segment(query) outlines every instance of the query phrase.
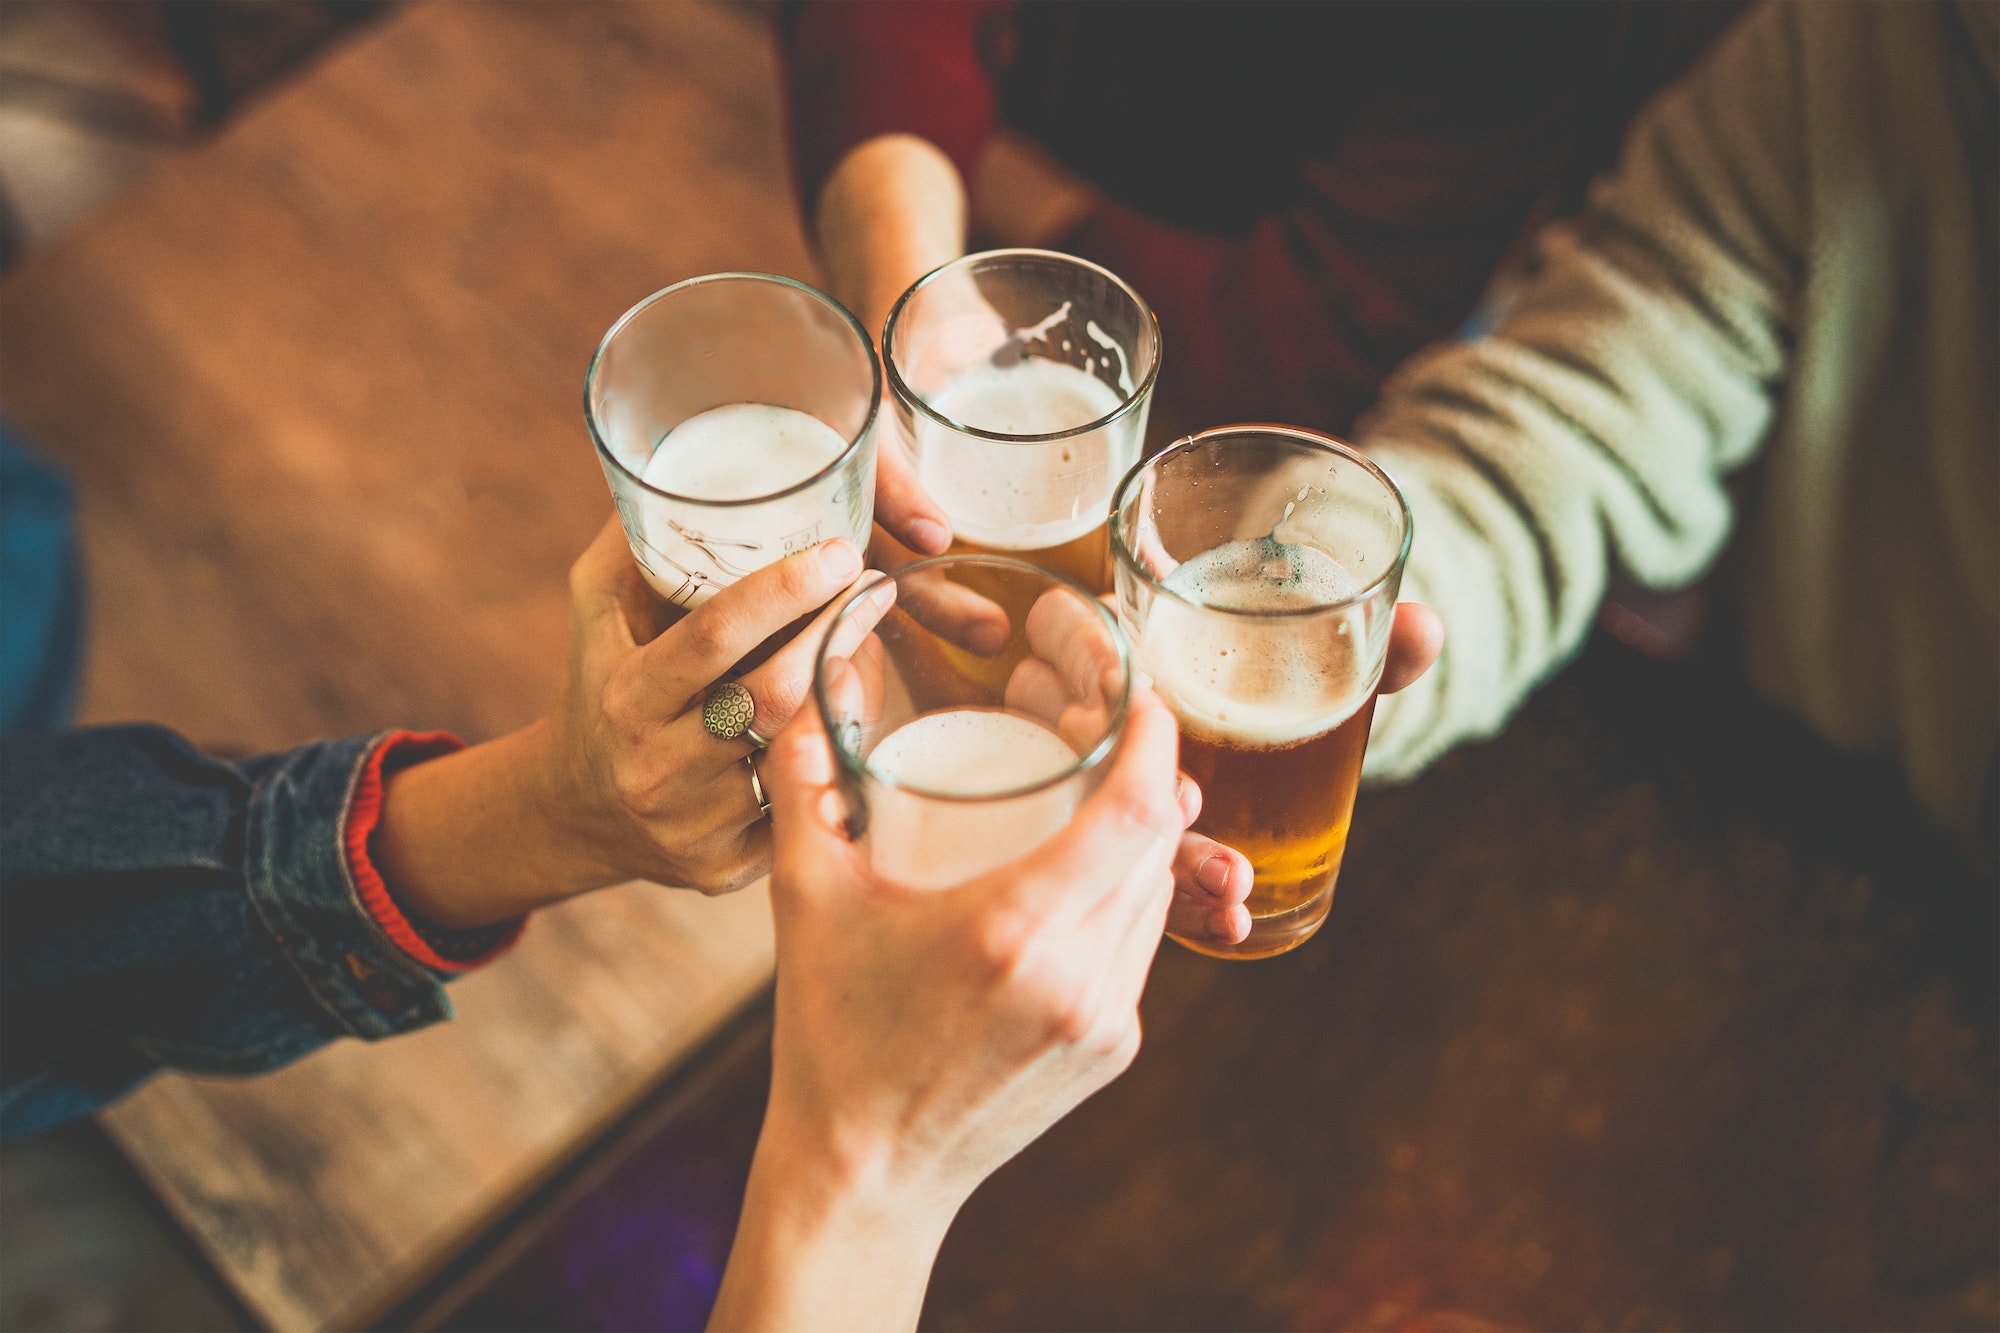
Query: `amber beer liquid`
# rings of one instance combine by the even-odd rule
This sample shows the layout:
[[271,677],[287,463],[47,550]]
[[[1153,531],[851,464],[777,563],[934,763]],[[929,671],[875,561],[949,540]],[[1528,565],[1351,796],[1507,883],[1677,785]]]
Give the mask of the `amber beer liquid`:
[[1186,602],[1163,597],[1154,603],[1145,630],[1141,659],[1182,727],[1181,766],[1200,786],[1205,799],[1194,830],[1243,852],[1256,876],[1248,905],[1254,930],[1243,944],[1225,947],[1174,936],[1190,948],[1219,957],[1258,958],[1284,952],[1307,939],[1327,915],[1341,864],[1372,718],[1377,672],[1354,651],[1355,629],[1336,615],[1322,620],[1267,614],[1336,604],[1354,595],[1355,582],[1337,562],[1317,549],[1262,540],[1226,544],[1180,566],[1163,583]]
[[1269,746],[1200,731],[1199,721],[1182,714],[1181,766],[1204,792],[1204,807],[1194,829],[1242,852],[1252,863],[1257,878],[1247,905],[1255,921],[1284,924],[1287,940],[1264,948],[1217,950],[1204,943],[1180,939],[1191,948],[1220,956],[1254,958],[1284,952],[1320,923],[1328,912],[1346,843],[1374,706],[1372,697],[1355,714],[1317,737],[1285,745]]
[[[1136,459],[1138,435],[1129,424],[1054,440],[1014,443],[958,434],[933,421],[919,426],[919,477],[945,510],[955,529],[950,554],[1001,555],[1028,561],[1098,594],[1111,590],[1108,502],[1119,480]],[[1027,357],[1008,367],[983,366],[958,377],[936,395],[932,407],[953,421],[1002,435],[1048,435],[1077,429],[1118,411],[1122,398],[1112,386],[1077,367]],[[1018,601],[1024,585],[983,580],[974,568],[957,580],[1000,605],[1013,625],[1023,623],[1031,603]],[[1004,679],[1012,661],[982,662],[969,652],[955,656],[961,669],[978,679]]]

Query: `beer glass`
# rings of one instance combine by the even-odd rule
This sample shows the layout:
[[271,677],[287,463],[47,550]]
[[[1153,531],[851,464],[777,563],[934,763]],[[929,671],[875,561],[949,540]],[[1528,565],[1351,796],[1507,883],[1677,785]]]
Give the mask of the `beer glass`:
[[[1126,723],[1132,680],[1131,657],[1114,616],[1086,590],[1023,561],[1003,557],[950,555],[915,563],[856,596],[829,628],[817,661],[814,688],[837,758],[850,833],[862,840],[876,872],[890,882],[917,889],[949,888],[1027,854],[1065,826],[1099,781]],[[880,620],[850,653],[845,621],[881,614]],[[968,574],[997,597],[969,593]],[[959,668],[967,653],[985,665],[976,672]],[[874,597],[894,598],[885,613]]]
[[1215,957],[1259,958],[1287,951],[1308,939],[1327,916],[1345,845],[1412,527],[1404,497],[1380,467],[1338,440],[1306,430],[1262,425],[1218,427],[1179,441],[1131,472],[1120,486],[1111,521],[1119,611],[1141,669],[1180,721],[1182,768],[1199,783],[1205,800],[1195,830],[1243,852],[1255,871],[1249,937],[1236,946],[1180,941]]
[[673,608],[691,609],[739,578],[794,551],[843,535],[866,549],[873,513],[876,423],[881,395],[880,373],[868,334],[844,307],[808,285],[766,273],[717,273],[671,285],[633,306],[609,329],[591,362],[585,384],[586,420],[634,556],[651,587]]
[[967,255],[930,273],[906,292],[891,312],[882,335],[884,361],[901,431],[920,483],[943,508],[955,530],[952,552],[993,553],[1029,560],[1100,594],[1110,588],[1110,567],[1104,523],[1117,482],[1138,459],[1161,357],[1158,324],[1146,303],[1114,274],[1086,261],[1048,251],[1013,249]]

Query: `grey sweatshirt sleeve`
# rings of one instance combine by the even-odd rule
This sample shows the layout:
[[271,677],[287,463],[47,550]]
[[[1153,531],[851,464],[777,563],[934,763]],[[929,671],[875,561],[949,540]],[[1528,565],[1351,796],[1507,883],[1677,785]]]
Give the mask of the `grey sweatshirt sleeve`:
[[1490,336],[1434,347],[1397,371],[1358,438],[1407,491],[1417,532],[1402,596],[1432,604],[1446,620],[1448,641],[1437,667],[1415,687],[1380,702],[1367,763],[1372,777],[1407,778],[1454,744],[1497,732],[1530,691],[1579,650],[1609,584],[1623,578],[1660,590],[1696,581],[1720,553],[1733,519],[1724,477],[1751,457],[1768,431],[1786,365],[1805,228],[1796,10],[1769,3],[1745,16],[1683,80],[1652,100],[1633,124],[1616,169],[1594,185],[1585,214],[1540,236],[1530,265]]

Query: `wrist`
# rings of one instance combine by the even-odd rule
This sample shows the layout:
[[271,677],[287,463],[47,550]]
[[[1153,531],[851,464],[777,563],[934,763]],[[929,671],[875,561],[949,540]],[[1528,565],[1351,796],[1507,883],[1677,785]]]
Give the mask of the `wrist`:
[[[634,842],[630,821],[614,812],[589,774],[571,761],[571,750],[552,719],[544,717],[498,742],[512,748],[510,763],[518,776],[518,811],[545,858],[547,891],[543,905],[647,875],[656,869],[650,860],[636,852],[619,852]],[[652,851],[651,841],[639,840],[646,851]]]
[[741,1219],[710,1328],[914,1328],[939,1247],[961,1200],[896,1179],[888,1166],[891,1154],[837,1152],[824,1134],[796,1132],[781,1116],[768,1115],[756,1151]]
[[569,794],[548,723],[540,722],[519,732],[407,768],[385,777],[380,820],[369,843],[376,868],[406,911],[434,925],[453,930],[478,929],[628,876],[607,865],[578,800]]
[[816,233],[833,294],[870,325],[871,335],[878,337],[889,308],[912,281],[963,252],[966,219],[965,188],[951,159],[927,140],[908,134],[887,134],[862,142],[841,160],[822,187],[816,218]]

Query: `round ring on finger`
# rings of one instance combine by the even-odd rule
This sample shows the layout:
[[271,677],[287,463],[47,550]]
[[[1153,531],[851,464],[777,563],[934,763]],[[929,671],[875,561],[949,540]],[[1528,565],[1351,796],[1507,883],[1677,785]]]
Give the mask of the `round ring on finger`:
[[754,755],[745,755],[744,761],[748,767],[753,797],[759,807],[762,817],[767,818],[771,815],[771,804],[766,793],[756,766]]
[[758,749],[766,748],[770,742],[750,728],[756,712],[755,701],[748,688],[738,681],[723,681],[711,687],[705,697],[702,710],[703,726],[714,738],[725,741],[747,739]]

